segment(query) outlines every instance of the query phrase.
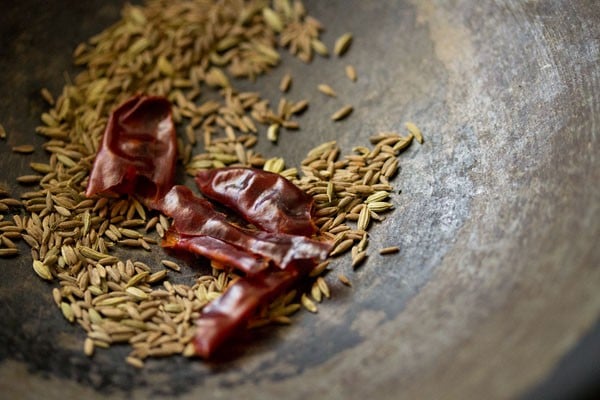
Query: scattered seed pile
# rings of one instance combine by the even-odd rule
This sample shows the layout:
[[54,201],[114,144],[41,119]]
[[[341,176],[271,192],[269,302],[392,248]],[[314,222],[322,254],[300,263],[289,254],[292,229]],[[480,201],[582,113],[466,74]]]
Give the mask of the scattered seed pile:
[[[229,77],[252,79],[267,72],[280,63],[279,48],[285,48],[307,63],[314,55],[329,56],[328,47],[318,38],[323,28],[317,20],[307,15],[301,2],[286,0],[262,1],[152,0],[142,7],[126,5],[120,21],[75,49],[74,62],[83,69],[56,99],[45,88],[41,93],[52,108],[41,116],[43,124],[36,131],[48,139],[42,148],[50,155],[47,163],[31,163],[32,174],[19,177],[18,182],[36,187],[17,200],[10,197],[8,191],[0,187],[0,213],[23,207],[24,215],[0,216],[0,257],[19,254],[15,240],[21,239],[30,246],[34,272],[42,279],[59,283],[53,289],[54,300],[68,322],[79,324],[87,333],[83,351],[91,357],[97,347],[107,347],[116,343],[129,343],[133,349],[126,362],[141,368],[146,357],[178,354],[193,355],[194,321],[206,304],[220,295],[237,276],[214,265],[211,273],[199,276],[191,285],[176,283],[170,278],[181,269],[173,260],[163,260],[160,266],[118,256],[139,254],[126,248],[162,252],[157,243],[169,227],[168,218],[147,210],[134,197],[84,197],[89,175],[110,111],[135,93],[166,96],[173,104],[173,117],[179,127],[178,154],[187,174],[194,175],[200,170],[231,165],[251,166],[282,174],[315,198],[317,224],[322,234],[335,241],[331,257],[351,252],[353,266],[357,266],[367,258],[368,230],[373,221],[382,221],[382,214],[394,208],[389,199],[392,188],[389,181],[398,171],[397,155],[409,145],[414,137],[422,139],[417,127],[408,123],[408,136],[387,132],[370,137],[372,147],[359,146],[343,157],[336,142],[327,142],[311,150],[298,168],[286,168],[285,161],[277,157],[266,159],[252,149],[264,131],[268,140],[277,141],[281,130],[300,129],[295,117],[307,109],[308,100],[293,102],[283,98],[275,109],[258,93],[236,91]],[[302,306],[316,313],[316,303],[332,294],[323,276],[330,262],[324,261],[311,273],[314,283],[307,293],[288,292],[262,311],[250,326],[290,322],[290,316]],[[348,49],[353,38],[347,32],[336,41],[333,53],[341,57]],[[330,118],[335,121],[348,117],[354,108],[346,104]],[[292,88],[292,76],[287,74],[278,85],[283,94]],[[328,96],[338,96],[331,87],[324,83],[316,89]],[[352,66],[344,67],[350,83],[358,77]],[[13,148],[15,152],[30,154],[34,148],[26,145]],[[220,94],[217,99],[205,99],[203,93],[210,91]],[[350,286],[350,279],[340,274],[339,281]],[[380,253],[393,254],[398,248],[385,248]]]

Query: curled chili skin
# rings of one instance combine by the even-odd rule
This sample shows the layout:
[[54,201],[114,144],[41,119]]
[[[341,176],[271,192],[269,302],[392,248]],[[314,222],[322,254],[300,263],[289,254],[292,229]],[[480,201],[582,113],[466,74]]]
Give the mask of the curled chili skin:
[[173,185],[174,172],[176,160],[176,135],[171,113],[171,103],[164,97],[138,95],[128,100],[115,109],[111,114],[91,173],[86,192],[88,197],[98,193],[124,193],[135,194],[145,200],[154,201],[162,198]]
[[257,169],[238,167],[227,167],[198,172],[195,179],[197,186],[203,195],[228,207],[235,211],[248,222],[268,232],[278,232],[297,235],[310,236],[316,233],[317,229],[312,219],[311,214],[313,199],[290,181],[278,174]]
[[267,259],[249,252],[221,240],[206,235],[198,236],[181,235],[170,229],[166,234],[162,244],[163,247],[180,251],[182,250],[191,253],[203,256],[220,264],[237,269],[249,275],[254,274],[268,267],[269,263]]
[[217,212],[208,201],[194,195],[188,187],[178,185],[172,188],[164,197],[160,203],[159,208],[165,214],[173,218],[173,223],[171,229],[182,237],[205,236],[211,237],[269,260],[282,269],[295,262],[302,260],[318,260],[325,259],[331,249],[331,243],[318,241],[302,236],[252,230],[241,228],[227,221],[224,214]]
[[[197,355],[208,358],[225,342],[246,326],[247,322],[259,307],[266,304],[302,278],[313,268],[317,260],[326,258],[331,248],[331,244],[318,241],[302,236],[252,230],[241,228],[228,222],[223,214],[217,212],[207,200],[196,196],[186,186],[175,186],[162,200],[159,206],[162,212],[173,218],[173,223],[163,242],[163,246],[187,251],[207,257],[243,271],[246,275],[238,280],[226,290],[224,294],[206,306],[197,320],[194,344]],[[271,261],[266,265],[265,260]]]
[[314,267],[313,263],[306,261],[293,264],[284,270],[278,269],[267,269],[256,275],[241,278],[228,288],[226,292],[202,309],[202,314],[196,321],[196,331],[194,342],[196,354],[207,359],[225,342],[246,326],[247,321],[254,315],[259,307],[268,303],[291,287],[306,275],[308,271]]

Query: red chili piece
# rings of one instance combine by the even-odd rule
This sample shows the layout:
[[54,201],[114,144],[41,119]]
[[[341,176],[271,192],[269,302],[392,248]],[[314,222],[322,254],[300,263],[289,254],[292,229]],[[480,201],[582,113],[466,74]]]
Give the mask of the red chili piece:
[[198,173],[195,180],[199,189],[205,196],[234,210],[248,222],[268,232],[278,232],[297,235],[311,236],[318,231],[311,217],[313,199],[290,181],[278,174],[257,169],[238,167],[230,167],[202,171]]
[[[196,321],[197,329],[194,343],[197,355],[208,358],[226,341],[246,325],[249,318],[262,306],[290,287],[313,268],[317,260],[326,258],[331,248],[331,244],[317,241],[301,236],[244,229],[228,223],[223,214],[217,212],[208,201],[193,195],[190,189],[184,186],[176,186],[163,198],[160,211],[173,218],[173,223],[162,246],[187,250],[227,264],[248,273],[245,277],[239,279],[225,291],[223,295],[206,306]],[[274,264],[265,269],[260,260],[269,259]],[[213,247],[216,243],[225,247],[219,249]],[[246,256],[240,255],[245,250]]]
[[241,228],[228,222],[224,215],[216,211],[208,201],[194,195],[188,187],[177,185],[164,198],[160,207],[160,211],[173,218],[172,230],[183,237],[188,236],[212,237],[253,254],[266,258],[282,269],[294,262],[302,260],[317,260],[326,258],[331,248],[331,244],[296,235],[278,234]]
[[218,298],[207,305],[202,311],[200,318],[196,320],[197,329],[194,341],[196,354],[202,357],[208,358],[225,342],[246,326],[247,322],[260,306],[268,303],[293,285],[307,273],[306,269],[312,268],[315,264],[305,263],[305,265],[297,264],[290,266],[284,270],[276,269],[268,269],[256,275],[240,278]]
[[161,199],[173,185],[173,181],[176,158],[176,139],[175,130],[171,115],[171,104],[166,98],[152,96],[135,96],[125,102],[111,113],[90,177],[86,193],[88,197],[98,193],[125,193],[134,194],[149,202]]
[[268,267],[268,259],[266,259],[218,239],[208,236],[195,236],[181,235],[169,229],[162,243],[163,247],[170,248],[176,250],[181,250],[200,255],[217,262],[222,265],[235,268],[247,274],[254,274]]

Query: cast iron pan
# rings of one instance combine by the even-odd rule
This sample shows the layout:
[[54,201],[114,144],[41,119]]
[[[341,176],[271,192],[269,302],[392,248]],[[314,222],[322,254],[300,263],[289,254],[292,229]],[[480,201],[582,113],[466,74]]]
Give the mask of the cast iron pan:
[[[598,377],[600,288],[600,229],[599,86],[600,6],[597,1],[481,2],[305,0],[308,11],[328,27],[323,39],[330,44],[345,31],[353,32],[356,41],[344,59],[315,60],[310,66],[286,56],[281,66],[254,86],[276,101],[279,78],[289,70],[296,78],[292,96],[312,98],[311,109],[301,119],[302,130],[291,134],[275,148],[263,142],[259,150],[297,163],[313,144],[336,138],[346,151],[380,130],[399,130],[408,119],[419,124],[427,140],[402,156],[393,216],[371,231],[372,255],[358,272],[351,272],[347,260],[334,265],[353,279],[353,289],[343,287],[331,276],[334,298],[320,306],[318,315],[299,313],[291,326],[262,331],[254,340],[234,346],[231,355],[210,363],[176,358],[149,361],[142,371],[124,364],[125,347],[98,352],[91,360],[82,354],[83,331],[67,324],[51,300],[51,287],[33,275],[28,256],[0,260],[0,392],[3,398],[168,398],[346,398],[563,398],[582,395]],[[43,86],[58,94],[66,74],[75,74],[70,62],[73,47],[117,20],[122,1],[60,1],[23,0],[3,5],[0,17],[0,120],[10,134],[0,145],[0,178],[17,195],[24,190],[13,179],[28,171],[28,162],[47,159],[40,149],[29,157],[10,153],[12,145],[43,142],[33,131],[44,106],[38,94]],[[326,119],[339,104],[314,94],[317,83],[328,82],[356,107],[352,117],[334,125]],[[374,251],[384,245],[400,245],[399,255],[383,258]],[[359,81],[352,85],[342,74],[348,62],[359,71]]]

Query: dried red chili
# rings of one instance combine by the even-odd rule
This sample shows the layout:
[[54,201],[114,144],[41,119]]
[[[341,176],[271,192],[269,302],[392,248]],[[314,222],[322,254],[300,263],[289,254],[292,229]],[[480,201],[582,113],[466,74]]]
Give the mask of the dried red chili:
[[171,230],[167,232],[162,244],[163,247],[170,248],[174,250],[183,251],[203,256],[222,265],[237,269],[247,274],[254,274],[268,267],[269,260],[245,250],[213,237],[204,235],[200,236],[181,235]]
[[135,96],[122,104],[111,113],[90,177],[86,193],[88,197],[98,193],[126,193],[135,194],[144,200],[153,201],[162,198],[172,186],[176,159],[176,136],[171,114],[171,104],[166,98],[153,96]]
[[160,207],[160,211],[173,218],[172,230],[182,238],[195,236],[212,237],[253,254],[266,258],[280,268],[284,269],[292,263],[304,260],[317,260],[326,258],[331,248],[331,244],[319,241],[302,236],[267,232],[241,228],[227,221],[224,214],[217,212],[207,200],[195,196],[190,189],[184,186],[175,186],[164,198]]
[[[239,279],[225,291],[223,295],[206,306],[196,321],[197,328],[194,343],[197,356],[208,357],[213,354],[221,344],[230,338],[239,330],[245,327],[249,319],[261,305],[264,305],[291,286],[313,268],[316,260],[326,258],[331,248],[331,244],[317,241],[301,236],[244,229],[229,223],[223,214],[217,212],[208,201],[193,195],[189,188],[182,186],[176,186],[164,197],[160,210],[173,218],[173,223],[163,242],[163,246],[181,250],[183,249],[209,258],[246,272],[247,276]],[[273,263],[267,266],[262,262],[266,259]]]
[[194,341],[195,350],[197,355],[207,358],[211,356],[221,345],[246,326],[248,321],[260,306],[267,304],[276,297],[294,285],[314,264],[306,262],[294,264],[283,270],[271,268],[256,275],[246,277],[239,279],[232,285],[221,296],[204,307],[201,315],[196,321],[197,328]]
[[279,232],[298,235],[311,236],[316,233],[317,229],[311,217],[313,198],[305,193],[299,188],[288,180],[278,174],[257,169],[237,167],[229,167],[202,171],[198,173],[195,180],[199,189],[203,195],[228,207],[240,214],[246,221],[268,232]]

